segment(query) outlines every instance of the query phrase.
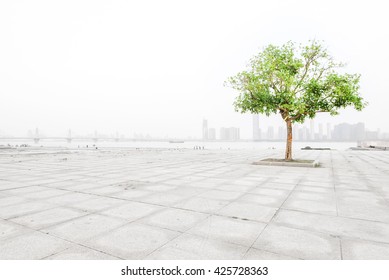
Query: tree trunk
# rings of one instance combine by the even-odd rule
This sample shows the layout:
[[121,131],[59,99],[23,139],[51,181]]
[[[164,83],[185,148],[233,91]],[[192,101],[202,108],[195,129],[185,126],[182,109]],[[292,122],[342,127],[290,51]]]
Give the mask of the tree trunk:
[[285,160],[288,160],[286,161],[292,160],[292,121],[290,120],[286,120],[287,130],[287,141],[286,145]]

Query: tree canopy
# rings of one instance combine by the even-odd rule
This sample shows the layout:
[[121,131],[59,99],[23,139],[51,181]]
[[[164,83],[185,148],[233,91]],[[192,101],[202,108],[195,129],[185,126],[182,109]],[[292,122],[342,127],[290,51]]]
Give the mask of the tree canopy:
[[314,118],[318,112],[327,112],[333,115],[339,114],[339,109],[352,106],[357,110],[361,110],[367,105],[359,93],[360,74],[339,73],[339,69],[345,65],[337,62],[318,41],[311,41],[305,46],[297,46],[293,43],[289,42],[281,46],[269,45],[261,52],[250,60],[247,70],[240,72],[226,81],[227,85],[237,90],[239,94],[234,103],[236,110],[242,112],[260,113],[268,115],[275,113],[280,113],[285,121],[298,122],[302,123],[307,118]]

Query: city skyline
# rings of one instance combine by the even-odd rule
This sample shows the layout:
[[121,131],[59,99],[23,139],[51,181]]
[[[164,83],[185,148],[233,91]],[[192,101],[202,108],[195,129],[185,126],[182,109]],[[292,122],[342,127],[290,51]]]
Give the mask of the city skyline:
[[[149,133],[144,134],[135,132],[131,134],[125,134],[118,131],[109,133],[103,133],[96,130],[85,133],[74,133],[70,128],[61,134],[48,134],[38,128],[28,130],[24,135],[15,135],[0,133],[0,139],[6,137],[13,138],[11,137],[34,138],[44,137],[65,138],[98,138],[102,139],[106,138],[115,139],[135,139],[139,140],[158,139],[179,139],[192,140],[215,141],[234,141],[243,140],[264,141],[268,140],[283,141],[286,139],[286,128],[283,126],[276,126],[260,123],[266,129],[261,129],[259,125],[260,121],[259,115],[252,115],[252,133],[251,137],[241,137],[240,128],[231,126],[217,127],[208,127],[208,119],[203,119],[202,126],[202,133],[201,137],[192,136],[178,137],[166,135],[162,136],[156,136]],[[315,125],[315,120],[310,120],[303,124],[295,123],[293,126],[293,139],[296,141],[349,141],[375,140],[388,140],[389,136],[388,132],[366,128],[364,122],[354,123],[339,123],[332,126],[330,123],[318,123]]]

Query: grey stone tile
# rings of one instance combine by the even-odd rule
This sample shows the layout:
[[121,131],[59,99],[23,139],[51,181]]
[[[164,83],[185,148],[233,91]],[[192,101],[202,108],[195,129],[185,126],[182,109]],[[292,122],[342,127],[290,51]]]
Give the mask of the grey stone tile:
[[9,195],[25,195],[29,193],[31,193],[48,190],[48,188],[47,187],[39,186],[28,186],[26,187],[16,188],[4,191],[2,192]]
[[138,200],[141,198],[149,197],[149,196],[153,194],[153,192],[149,191],[134,189],[129,189],[127,190],[126,190],[112,194],[111,196],[114,197],[122,199],[137,200]]
[[50,256],[44,259],[51,260],[117,260],[118,258],[86,247],[75,245],[77,246],[71,247],[69,248]]
[[201,260],[224,259],[242,259],[248,248],[243,246],[198,236],[188,234],[184,234],[173,240],[147,257],[149,259],[182,259]]
[[229,191],[214,190],[210,190],[200,194],[197,196],[209,199],[224,200],[228,201],[232,201],[237,199],[243,195],[245,193]]
[[14,222],[34,229],[40,229],[59,223],[76,218],[82,216],[86,215],[86,213],[82,211],[63,207],[54,208],[35,213],[18,217],[10,220]]
[[294,211],[285,210],[281,210],[274,220],[275,223],[291,227],[327,233],[332,235],[353,238],[359,238],[379,242],[389,243],[389,225],[384,223],[368,221],[339,217],[335,217],[324,215]]
[[294,184],[292,181],[291,183],[289,178],[285,178],[282,182],[268,182],[260,185],[260,187],[270,189],[277,190],[281,190],[290,191],[294,189],[296,187],[297,183],[298,180],[294,180],[295,182]]
[[4,219],[8,219],[32,213],[41,211],[55,207],[55,205],[47,203],[36,201],[32,201],[28,202],[15,204],[1,208],[0,217]]
[[101,214],[103,214],[120,218],[124,219],[127,221],[133,221],[158,211],[161,211],[166,208],[160,206],[143,203],[134,202],[128,201],[123,204],[123,205],[106,210],[101,212]]
[[91,214],[67,222],[44,229],[43,231],[55,236],[68,240],[75,242],[84,242],[89,239],[103,233],[108,232],[126,223],[126,221],[121,219],[100,215],[95,214]]
[[323,180],[314,180],[316,181],[310,180],[304,180],[299,184],[304,185],[316,187],[327,188],[332,189],[334,186],[333,182],[324,180],[324,177]]
[[303,192],[296,192],[298,191],[292,193],[284,203],[283,208],[302,211],[332,215],[337,215],[337,206],[336,202],[335,195],[325,194],[321,193]]
[[232,202],[217,213],[224,216],[233,217],[237,217],[242,219],[246,219],[255,221],[264,222],[266,223],[270,221],[276,212],[277,208],[265,206],[247,202]]
[[221,190],[223,191],[227,191],[240,192],[245,193],[250,191],[255,188],[255,185],[241,185],[233,183],[226,183],[215,187],[215,189]]
[[82,192],[93,194],[99,195],[103,195],[112,196],[112,195],[123,191],[124,190],[115,186],[103,186],[105,187],[90,188],[92,189],[85,190]]
[[266,195],[271,196],[278,197],[286,199],[288,196],[290,192],[291,191],[286,190],[276,189],[260,187],[258,187],[251,190],[250,189],[250,193],[260,195]]
[[88,194],[83,193],[79,193],[73,192],[75,193],[71,193],[59,196],[49,198],[49,199],[46,200],[49,201],[49,202],[57,205],[67,206],[71,204],[77,203],[88,200],[96,198],[96,196]]
[[229,203],[228,201],[219,200],[203,198],[201,197],[194,197],[174,205],[175,207],[180,208],[196,211],[206,213],[215,213],[221,209],[223,207]]
[[187,187],[179,187],[179,188],[165,192],[165,194],[174,194],[179,195],[183,197],[188,198],[198,195],[207,191],[207,190],[201,188]]
[[247,221],[242,220],[218,216],[210,216],[204,221],[200,223],[188,231],[188,233],[205,237],[211,239],[229,242],[248,247],[250,247],[262,231],[267,224],[257,222]]
[[303,259],[322,259],[333,260],[341,258],[340,245],[339,239],[324,234],[274,225],[269,225],[253,245],[254,248],[261,249],[272,252],[292,256]]
[[5,242],[0,242],[0,259],[5,260],[34,260],[43,258],[55,253],[63,250],[72,245],[71,243],[49,235],[38,232],[31,232],[9,239]]
[[136,223],[131,223],[99,237],[89,240],[85,243],[90,247],[111,254],[111,255],[125,259],[140,259],[144,258],[152,252],[165,244],[180,234],[174,231],[169,230]]
[[182,232],[187,230],[206,218],[208,215],[206,214],[190,211],[172,208],[169,208],[157,213],[153,214],[138,221],[138,222],[148,224],[154,226]]
[[296,192],[297,191],[310,192],[316,193],[333,194],[334,194],[334,188],[326,187],[312,186],[302,185],[300,184],[295,187]]
[[26,198],[19,196],[14,196],[9,195],[1,197],[0,198],[0,207],[5,207],[10,205],[19,204],[27,202],[31,201],[30,200]]
[[297,259],[296,257],[292,257],[265,251],[256,249],[251,247],[244,257],[245,260],[290,260]]
[[203,260],[203,257],[195,252],[192,251],[182,250],[178,248],[172,247],[169,247],[165,248],[159,249],[150,254],[146,257],[143,259],[150,260]]
[[285,198],[281,196],[260,195],[252,194],[248,193],[243,196],[236,201],[239,202],[248,202],[265,206],[268,206],[278,208],[284,203],[285,199]]
[[22,234],[27,232],[31,232],[31,230],[19,225],[12,222],[1,219],[0,220],[0,241],[13,236]]
[[[11,189],[18,188],[22,187],[26,185],[25,183],[17,182],[13,182],[6,180],[0,180],[0,192],[9,190]],[[5,171],[1,172],[3,174],[8,171]]]
[[105,210],[111,208],[120,206],[126,203],[126,202],[127,201],[114,198],[104,197],[99,197],[88,200],[75,203],[69,205],[72,207],[85,211],[93,212],[97,212]]
[[[171,191],[177,189],[177,187],[176,185],[158,184],[154,184],[150,185],[147,185],[141,188],[144,190],[155,192],[162,192]],[[170,180],[169,183],[170,184],[171,184]]]
[[386,205],[386,202],[380,199],[366,198],[344,197],[338,200],[338,210],[339,216],[359,219],[363,219],[373,221],[383,222],[389,224],[389,205]]
[[170,193],[168,195],[165,191],[165,193],[157,193],[153,194],[137,199],[137,201],[153,204],[165,206],[171,206],[176,204],[186,199],[186,197],[184,196],[174,194]]
[[96,183],[88,183],[82,182],[78,180],[79,181],[74,181],[70,184],[65,186],[62,186],[61,189],[65,189],[70,191],[79,192],[88,192],[88,190],[100,187],[104,186],[103,185]]
[[34,192],[29,192],[25,194],[21,194],[22,197],[26,197],[26,198],[38,200],[40,199],[44,199],[57,196],[63,195],[69,193],[68,191],[51,189],[48,189],[46,190]]
[[342,239],[342,245],[343,259],[354,260],[389,260],[389,244],[379,243],[360,240],[352,240]]

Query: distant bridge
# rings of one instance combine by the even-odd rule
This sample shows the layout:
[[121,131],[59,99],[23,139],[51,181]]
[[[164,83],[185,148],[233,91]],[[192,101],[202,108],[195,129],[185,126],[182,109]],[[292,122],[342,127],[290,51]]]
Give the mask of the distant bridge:
[[23,140],[32,141],[37,144],[42,140],[47,140],[62,141],[64,140],[69,143],[73,141],[91,141],[96,142],[101,141],[124,142],[149,141],[147,142],[169,142],[176,143],[192,141],[202,141],[200,140],[193,140],[173,139],[151,138],[129,138],[107,137],[66,137],[64,136],[52,137],[6,137],[0,137],[0,141],[4,142],[5,140],[14,141],[21,141]]
[[[47,140],[62,141],[64,140],[69,143],[73,141],[91,141],[96,142],[100,141],[131,142],[139,141],[162,142],[168,142],[179,143],[187,140],[179,139],[145,138],[133,138],[119,137],[119,132],[116,132],[116,137],[106,137],[97,135],[99,134],[95,131],[93,136],[72,136],[72,133],[70,129],[68,131],[67,136],[56,136],[52,137],[48,136],[41,136],[39,132],[38,128],[35,129],[35,134],[31,136],[23,137],[0,136],[0,141],[3,140],[18,141],[26,140],[29,141],[34,141],[36,144],[40,142],[40,140]],[[191,140],[194,141],[199,141],[197,140]]]

